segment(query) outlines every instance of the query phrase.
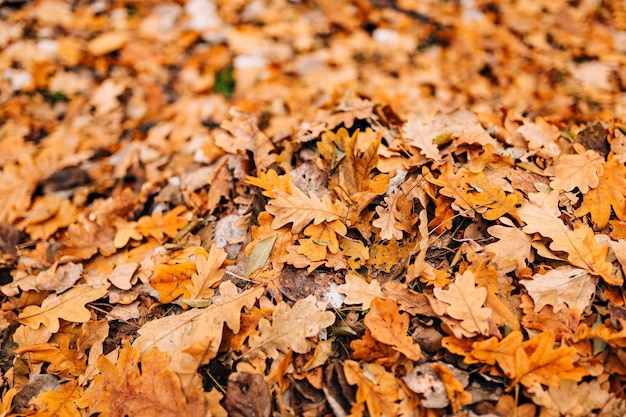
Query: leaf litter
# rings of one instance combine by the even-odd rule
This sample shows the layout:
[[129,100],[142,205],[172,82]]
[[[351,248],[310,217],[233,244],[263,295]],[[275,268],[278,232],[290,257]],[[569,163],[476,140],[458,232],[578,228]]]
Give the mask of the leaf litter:
[[626,179],[625,70],[626,11],[623,2],[404,1],[234,2],[211,0],[124,2],[44,2],[0,1],[0,165],[1,415],[83,416],[96,415],[286,415],[553,416],[624,415],[626,349],[623,279],[626,266]]

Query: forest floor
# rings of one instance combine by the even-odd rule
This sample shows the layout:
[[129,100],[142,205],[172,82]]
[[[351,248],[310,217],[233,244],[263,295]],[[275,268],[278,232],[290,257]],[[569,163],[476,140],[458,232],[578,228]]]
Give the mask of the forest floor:
[[0,416],[415,416],[621,416],[626,414],[626,97],[626,4],[621,0],[455,1],[433,0],[240,0],[138,1],[0,0],[0,375]]

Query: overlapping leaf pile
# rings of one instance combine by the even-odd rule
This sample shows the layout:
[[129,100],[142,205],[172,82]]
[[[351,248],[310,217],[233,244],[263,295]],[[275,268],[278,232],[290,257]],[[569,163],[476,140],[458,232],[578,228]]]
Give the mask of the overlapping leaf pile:
[[299,415],[447,415],[552,416],[623,415],[626,335],[624,272],[626,265],[626,127],[617,116],[625,109],[623,43],[626,27],[624,3],[486,2],[272,2],[82,2],[0,2],[0,271],[2,298],[2,397],[0,415],[80,416]]

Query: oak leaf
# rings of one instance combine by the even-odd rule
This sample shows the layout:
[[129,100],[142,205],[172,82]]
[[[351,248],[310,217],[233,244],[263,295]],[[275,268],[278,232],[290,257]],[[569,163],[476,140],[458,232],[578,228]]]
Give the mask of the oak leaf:
[[192,275],[196,273],[196,266],[195,262],[182,262],[180,263],[171,265],[167,264],[158,264],[154,266],[154,276],[149,280],[150,285],[160,293],[160,300],[163,304],[171,302],[182,295],[185,298],[191,298],[189,290]]
[[520,280],[520,284],[524,286],[533,300],[535,312],[539,312],[545,305],[551,305],[555,313],[567,308],[576,308],[580,314],[588,307],[595,292],[596,284],[591,275],[585,270],[568,266],[564,266],[547,272],[544,274],[534,274],[532,280]]
[[498,267],[502,271],[506,273],[515,270],[519,271],[522,268],[526,266],[526,260],[532,262],[534,258],[531,248],[532,237],[517,228],[498,225],[494,225],[487,229],[488,233],[492,236],[499,239],[499,241],[489,244],[484,247],[485,251],[490,252],[495,254],[493,261]]
[[339,244],[337,235],[344,235],[348,232],[346,227],[340,220],[335,220],[331,222],[324,222],[320,224],[311,224],[304,229],[303,233],[307,238],[299,240],[300,245],[298,246],[297,253],[305,255],[313,261],[320,261],[325,259],[327,255],[327,251],[336,255],[339,251]]
[[611,215],[611,207],[619,220],[626,220],[626,166],[614,157],[603,164],[604,171],[599,178],[599,183],[597,187],[584,194],[582,203],[575,213],[578,217],[590,213],[592,220],[597,227],[601,229],[608,225]]
[[320,311],[316,304],[314,295],[296,301],[292,308],[285,302],[279,303],[274,310],[271,323],[266,319],[261,319],[259,323],[259,335],[250,338],[250,350],[262,349],[269,357],[277,358],[280,352],[287,353],[290,349],[297,353],[308,353],[313,346],[306,338],[317,336],[321,330],[327,328],[335,322],[335,315],[328,311]]
[[117,363],[113,364],[106,356],[101,356],[98,360],[99,374],[95,376],[91,384],[76,403],[82,408],[88,408],[90,414],[97,413],[113,417],[135,416],[146,417],[158,415],[175,417],[197,415],[205,415],[207,405],[201,386],[188,390],[186,394],[177,375],[168,369],[169,359],[166,354],[156,349],[151,349],[143,353],[140,361],[140,352],[126,343],[120,351]]
[[372,222],[373,226],[381,229],[380,234],[380,238],[387,240],[395,239],[399,240],[403,238],[403,233],[401,229],[402,224],[397,221],[394,212],[396,209],[396,203],[399,196],[401,196],[401,190],[395,189],[391,194],[385,197],[384,201],[384,205],[382,204],[376,207],[376,212],[379,217]]
[[52,333],[58,332],[60,326],[59,319],[63,319],[72,322],[82,323],[91,320],[91,312],[85,306],[85,304],[95,301],[105,296],[108,292],[109,284],[97,286],[77,286],[59,295],[53,294],[47,297],[41,304],[41,306],[26,306],[18,316],[20,323],[25,324],[33,329],[37,329],[42,323]]
[[545,169],[545,173],[553,178],[549,185],[555,190],[570,191],[577,187],[581,193],[586,194],[590,189],[598,186],[600,182],[599,177],[604,173],[603,163],[604,159],[596,152],[592,150],[587,150],[580,144],[574,144],[574,150],[578,153],[574,154],[562,154],[558,156],[553,164]]
[[491,315],[491,309],[483,307],[487,296],[487,289],[483,287],[475,287],[474,275],[471,271],[467,270],[462,274],[457,274],[454,281],[449,285],[447,290],[439,288],[434,288],[434,294],[436,298],[448,304],[446,312],[450,317],[461,320],[461,327],[471,334],[488,334],[489,328],[489,319]]
[[83,374],[86,368],[86,356],[80,353],[75,349],[69,349],[69,338],[61,338],[61,342],[57,344],[48,343],[26,346],[15,350],[15,353],[31,364],[48,363],[47,373],[57,375],[62,378],[70,378],[79,376]]
[[239,331],[239,318],[242,307],[250,308],[263,293],[264,289],[261,285],[238,294],[231,281],[220,284],[220,293],[224,292],[221,300],[216,300],[212,305],[203,309],[197,308],[189,310],[175,316],[169,316],[148,322],[138,330],[140,336],[133,342],[133,346],[143,352],[154,346],[168,354],[171,360],[169,367],[180,375],[185,387],[189,385],[199,366],[207,363],[216,356],[222,339],[223,323],[226,322],[234,332]]
[[433,363],[432,368],[440,377],[445,387],[446,392],[454,413],[456,413],[464,406],[472,403],[472,395],[464,390],[466,389],[459,380],[455,378],[453,371],[440,363]]
[[380,417],[384,415],[396,415],[398,395],[398,384],[393,374],[385,371],[384,367],[378,364],[374,363],[365,364],[363,370],[356,361],[346,360],[343,367],[346,380],[350,385],[357,385],[356,401],[352,406],[352,415],[361,415],[363,404],[366,404],[370,415],[373,417]]
[[256,177],[250,176],[246,176],[246,182],[263,189],[262,194],[270,198],[274,197],[272,190],[279,189],[291,195],[291,189],[292,185],[290,176],[288,175],[279,176],[274,169],[269,169],[267,172],[259,171]]
[[603,389],[599,381],[595,380],[579,383],[569,380],[563,380],[559,386],[551,386],[545,391],[541,385],[537,383],[528,388],[529,395],[535,404],[542,406],[542,414],[549,415],[575,417],[584,417],[594,415],[593,410],[602,409],[610,399],[610,395],[607,389]]
[[553,241],[550,245],[550,250],[560,251],[564,251],[568,253],[567,260],[573,265],[585,269],[595,275],[600,275],[609,285],[621,285],[623,282],[623,278],[614,276],[612,264],[607,262],[608,244],[601,244],[597,242],[593,230],[588,226],[580,224],[573,230],[553,237]]
[[175,238],[181,228],[187,224],[186,220],[179,218],[179,216],[187,210],[185,206],[178,206],[163,215],[163,212],[159,211],[154,212],[151,216],[143,216],[137,221],[136,230],[144,236],[151,236],[160,241],[162,241],[166,235],[171,238]]
[[274,215],[274,219],[271,224],[272,228],[277,229],[289,223],[293,223],[291,229],[292,233],[297,233],[310,223],[317,225],[325,221],[329,222],[342,219],[345,215],[345,207],[340,203],[332,203],[328,195],[323,195],[321,200],[316,197],[311,191],[308,196],[306,195],[296,187],[292,187],[292,195],[277,189],[273,190],[274,197],[268,204],[266,209],[270,214]]
[[537,382],[544,385],[558,386],[562,380],[568,380],[579,381],[589,373],[586,369],[576,364],[575,357],[577,353],[576,348],[562,345],[555,349],[555,334],[546,331],[541,333],[524,344],[522,348],[516,351],[514,377],[511,382],[511,387],[519,383],[527,387],[533,386]]
[[404,354],[407,358],[417,361],[423,356],[419,345],[415,343],[411,337],[407,335],[410,319],[407,313],[399,314],[397,304],[392,300],[386,300],[374,299],[371,303],[371,308],[364,318],[364,323],[366,327],[370,329],[372,336],[377,340],[383,343],[393,346],[394,349]]
[[82,415],[76,403],[83,393],[83,388],[79,386],[77,380],[70,380],[70,381],[58,387],[53,391],[46,391],[42,392],[31,402],[37,409],[37,416],[42,417],[81,417]]
[[227,253],[224,249],[211,245],[208,255],[204,250],[200,252],[195,256],[196,272],[191,277],[190,281],[187,286],[190,299],[202,299],[209,298],[215,294],[213,289],[223,278],[225,271],[222,266],[227,257]]
[[371,302],[377,298],[382,298],[383,293],[379,282],[375,279],[373,279],[368,283],[362,278],[355,273],[349,271],[345,278],[345,284],[342,284],[337,287],[337,291],[347,295],[343,302],[348,305],[360,304],[362,309],[366,310],[370,308]]

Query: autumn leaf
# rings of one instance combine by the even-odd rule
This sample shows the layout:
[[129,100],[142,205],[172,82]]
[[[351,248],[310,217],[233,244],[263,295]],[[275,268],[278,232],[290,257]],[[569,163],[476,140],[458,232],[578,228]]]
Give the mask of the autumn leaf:
[[347,295],[343,302],[348,305],[360,304],[362,309],[366,310],[370,308],[371,302],[377,298],[383,298],[381,287],[378,281],[374,279],[368,283],[362,278],[355,273],[349,272],[345,278],[345,284],[337,285],[337,291]]
[[171,362],[170,369],[178,373],[183,381],[183,386],[189,386],[199,366],[205,364],[216,356],[222,339],[223,322],[227,323],[236,334],[239,329],[239,318],[242,307],[250,308],[263,293],[263,287],[259,286],[239,293],[231,282],[224,282],[219,286],[220,294],[224,289],[223,299],[215,302],[208,307],[191,309],[178,315],[165,317],[146,323],[138,332],[140,336],[133,342],[133,346],[143,352],[155,347],[169,355]]
[[558,386],[562,380],[568,380],[579,381],[588,374],[587,370],[576,363],[575,357],[577,353],[575,348],[562,345],[555,349],[555,335],[550,332],[543,332],[524,344],[523,348],[516,350],[514,377],[511,382],[511,388],[519,382],[528,388],[535,383]]
[[551,386],[545,389],[538,383],[528,388],[530,396],[535,404],[542,406],[544,410],[555,415],[563,415],[575,417],[581,417],[593,415],[593,411],[598,409],[602,410],[609,400],[610,395],[601,385],[598,380],[577,383],[571,380],[563,380],[559,386]]
[[532,237],[523,232],[517,228],[495,225],[488,228],[487,230],[490,235],[499,239],[498,241],[484,246],[485,251],[490,252],[494,254],[493,262],[497,265],[498,268],[504,272],[509,272],[515,270],[519,270],[526,266],[526,261],[532,261],[534,258],[531,248]]
[[91,312],[84,306],[103,297],[108,293],[109,284],[91,286],[87,285],[74,287],[65,292],[60,295],[53,294],[47,297],[41,304],[41,306],[26,306],[18,316],[20,323],[28,325],[31,329],[36,329],[42,324],[48,328],[52,333],[56,333],[60,327],[59,319],[63,319],[71,322],[81,323],[86,322],[91,319]]
[[611,207],[619,220],[626,220],[626,166],[614,157],[603,164],[603,172],[599,179],[597,187],[584,194],[582,203],[576,211],[576,216],[582,216],[588,213],[591,213],[591,219],[598,228],[602,229],[608,224],[611,214]]
[[607,261],[608,245],[597,243],[592,229],[585,225],[579,225],[573,231],[564,233],[553,237],[553,241],[550,245],[551,250],[568,252],[567,260],[573,265],[585,269],[595,275],[599,275],[608,283],[612,285],[622,285],[623,279],[614,276],[612,264]]
[[445,366],[438,363],[436,363],[431,366],[437,373],[441,379],[444,385],[454,413],[456,413],[464,406],[472,403],[472,396],[470,393],[466,392],[464,387],[454,376],[453,372]]
[[196,273],[196,262],[182,262],[180,263],[171,265],[167,264],[158,264],[154,266],[154,275],[150,280],[150,285],[160,293],[160,301],[164,303],[168,303],[176,299],[180,296],[184,298],[191,298],[190,287],[194,285],[190,278]]
[[374,299],[371,303],[371,308],[364,318],[364,323],[370,330],[373,337],[380,342],[393,346],[393,348],[402,353],[408,358],[412,360],[418,360],[423,356],[419,345],[407,334],[409,326],[409,317],[407,313],[399,314],[397,304],[392,300],[384,300]]
[[552,305],[555,313],[567,308],[576,308],[580,314],[589,306],[592,297],[595,292],[596,283],[588,272],[582,269],[565,266],[547,272],[544,274],[534,274],[532,280],[521,280],[520,284],[525,286],[535,305],[534,309],[537,313],[546,305]]
[[272,191],[275,189],[279,189],[291,195],[291,189],[292,185],[290,176],[288,175],[279,176],[275,170],[269,169],[267,172],[259,171],[256,177],[250,176],[246,176],[246,182],[263,189],[263,195],[273,199],[274,196]]
[[165,235],[171,238],[176,237],[179,230],[186,225],[187,221],[177,217],[187,210],[185,206],[178,206],[165,214],[164,216],[162,211],[157,211],[150,216],[142,216],[137,222],[135,229],[144,236],[151,236],[162,242]]
[[297,233],[310,223],[317,225],[325,221],[330,222],[342,219],[345,215],[345,209],[341,203],[332,203],[328,195],[324,195],[320,201],[314,194],[310,192],[308,197],[294,185],[291,195],[281,190],[273,190],[274,197],[267,205],[266,210],[275,217],[272,223],[272,228],[277,229],[286,224],[292,223],[291,229],[292,233]]
[[402,225],[396,219],[394,212],[396,209],[396,203],[401,194],[401,190],[395,189],[390,195],[385,197],[384,201],[385,205],[380,205],[376,207],[376,212],[378,216],[372,223],[373,226],[381,229],[380,234],[380,238],[387,240],[395,239],[399,240],[403,238],[403,233],[401,229]]
[[581,144],[574,144],[574,150],[578,153],[574,154],[563,154],[558,156],[553,164],[546,169],[546,174],[554,177],[550,184],[552,188],[557,190],[570,191],[577,187],[582,194],[587,194],[589,190],[598,186],[600,182],[599,178],[603,173],[603,158],[596,152],[592,150],[586,150]]
[[169,359],[166,354],[156,349],[150,349],[139,358],[140,352],[126,343],[120,351],[117,363],[113,364],[106,356],[101,356],[98,360],[99,373],[77,402],[81,408],[87,408],[90,413],[101,413],[113,417],[123,417],[128,415],[139,416],[150,416],[159,415],[166,416],[205,415],[207,405],[201,385],[185,394],[178,376],[173,372],[168,370]]
[[54,391],[45,391],[40,393],[34,401],[34,403],[38,410],[36,416],[45,417],[54,417],[59,416],[76,417],[80,417],[81,414],[76,403],[80,398],[83,393],[83,387],[78,386],[78,380],[72,380],[60,386]]
[[356,403],[352,405],[352,415],[361,415],[361,406],[365,403],[371,416],[378,417],[385,415],[396,415],[398,394],[398,385],[392,373],[387,373],[381,365],[375,363],[365,364],[362,370],[357,362],[347,359],[344,363],[344,371],[347,382],[352,385],[357,385]]
[[222,267],[227,255],[224,249],[212,245],[209,250],[208,254],[204,251],[199,252],[196,256],[195,262],[196,268],[196,272],[191,275],[190,281],[186,282],[188,290],[188,299],[202,299],[211,297],[214,293],[213,288],[221,281],[225,271]]
[[450,317],[461,320],[461,327],[470,334],[481,334],[486,335],[489,331],[489,325],[488,321],[491,315],[491,309],[483,307],[487,294],[486,287],[475,287],[474,274],[468,270],[461,274],[457,274],[453,282],[449,285],[447,290],[439,288],[434,288],[434,294],[436,298],[448,304],[446,312]]
[[279,351],[285,353],[290,350],[299,353],[306,353],[310,351],[313,345],[306,338],[317,336],[321,330],[326,328],[334,323],[335,317],[333,313],[326,311],[320,311],[316,305],[314,296],[310,296],[296,302],[291,309],[287,303],[282,302],[277,305],[272,315],[272,321],[261,319],[259,323],[259,335],[250,338],[250,350],[262,349],[270,358],[277,358]]

